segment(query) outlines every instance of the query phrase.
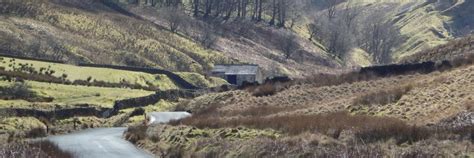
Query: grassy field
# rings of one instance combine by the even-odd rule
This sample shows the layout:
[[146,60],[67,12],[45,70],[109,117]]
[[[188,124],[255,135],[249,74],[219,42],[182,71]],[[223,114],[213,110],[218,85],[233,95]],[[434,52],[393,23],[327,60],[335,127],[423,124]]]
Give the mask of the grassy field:
[[227,84],[229,83],[225,80],[220,78],[213,77],[209,77],[208,79],[202,75],[197,73],[183,72],[178,72],[177,74],[183,78],[190,83],[199,87],[214,87]]
[[[114,101],[123,99],[139,97],[150,95],[154,93],[150,91],[138,90],[115,88],[106,88],[96,87],[78,86],[57,84],[53,84],[31,81],[26,82],[31,88],[31,90],[35,91],[38,95],[46,97],[53,97],[54,101],[50,103],[30,103],[25,101],[19,100],[0,100],[0,107],[21,107],[44,108],[50,108],[57,104],[67,106],[72,106],[76,104],[90,104],[102,107],[109,107],[109,108],[113,106]],[[4,86],[13,84],[6,81],[0,81],[0,85]]]
[[56,72],[52,75],[61,78],[63,74],[67,74],[67,79],[71,81],[78,80],[87,80],[89,77],[92,80],[103,81],[113,83],[121,83],[122,81],[126,81],[133,84],[138,84],[144,86],[156,86],[163,90],[170,89],[177,89],[178,87],[165,75],[157,75],[146,73],[103,68],[82,67],[73,65],[66,64],[62,64],[46,62],[29,60],[16,59],[12,60],[12,58],[4,58],[2,63],[0,60],[0,67],[5,67],[6,70],[11,70],[15,67],[19,67],[20,64],[26,64],[30,65],[38,71],[42,68],[52,70]]
[[9,118],[0,118],[0,131],[9,131],[18,130],[25,131],[30,130],[34,128],[43,128],[44,126],[44,124],[35,118],[31,117],[11,117]]

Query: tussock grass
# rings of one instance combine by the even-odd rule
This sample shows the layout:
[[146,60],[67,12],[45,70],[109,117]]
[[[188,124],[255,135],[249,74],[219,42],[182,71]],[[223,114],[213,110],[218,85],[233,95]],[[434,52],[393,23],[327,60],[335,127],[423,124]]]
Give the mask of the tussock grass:
[[195,114],[191,117],[170,123],[176,125],[181,124],[193,126],[200,128],[224,128],[244,126],[245,127],[260,129],[265,129],[269,128],[281,131],[291,135],[296,135],[308,132],[317,132],[325,134],[337,139],[343,130],[351,130],[355,131],[357,137],[367,142],[392,139],[396,139],[398,143],[413,142],[425,139],[429,136],[429,132],[424,128],[408,125],[403,121],[393,118],[358,115],[353,115],[343,112],[313,115],[291,115],[267,117],[260,115],[261,114],[258,110],[253,113],[248,112],[246,116],[237,118],[225,119],[220,119],[215,116],[219,116],[216,107],[212,107]]
[[368,93],[358,97],[353,101],[353,106],[375,105],[385,105],[390,103],[394,103],[401,99],[403,95],[407,94],[412,88],[413,90],[413,85],[405,85],[407,86],[403,86],[392,89],[384,90],[379,90],[371,92]]
[[147,138],[146,131],[147,133],[148,126],[144,125],[138,125],[130,127],[129,127],[126,132],[125,139],[135,144],[139,141],[144,139]]
[[42,157],[55,158],[73,158],[75,154],[65,151],[61,150],[57,145],[50,141],[46,140],[41,140],[39,141],[35,141],[27,143],[25,142],[21,143],[3,144],[0,147],[0,157],[5,158],[12,158],[10,157],[19,158]]

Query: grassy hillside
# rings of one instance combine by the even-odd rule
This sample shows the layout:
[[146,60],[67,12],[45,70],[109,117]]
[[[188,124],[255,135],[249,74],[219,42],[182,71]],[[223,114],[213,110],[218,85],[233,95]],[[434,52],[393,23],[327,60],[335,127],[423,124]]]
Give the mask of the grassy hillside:
[[[126,137],[141,147],[161,156],[170,156],[162,152],[180,149],[178,154],[195,156],[200,155],[241,156],[261,154],[260,157],[272,157],[277,155],[261,151],[277,151],[278,156],[298,157],[311,155],[317,157],[325,156],[340,157],[347,155],[351,157],[375,157],[379,155],[390,157],[404,157],[408,156],[421,157],[470,157],[474,155],[473,135],[474,97],[474,71],[471,36],[463,39],[452,41],[445,45],[419,53],[406,59],[414,62],[446,60],[451,66],[436,67],[436,71],[429,73],[419,71],[388,75],[384,77],[369,73],[354,72],[343,75],[320,75],[305,79],[284,83],[272,83],[240,90],[209,94],[177,103],[178,108],[193,111],[192,117],[172,122],[168,125],[159,125],[141,128],[143,137]],[[239,133],[247,130],[248,127],[258,133],[262,131],[274,130],[276,133],[269,135],[258,135],[248,136]],[[201,130],[204,132],[232,130],[232,134],[224,134],[219,137],[192,132]],[[141,133],[133,127],[126,132],[126,136],[135,136]],[[169,136],[170,128],[174,132],[190,134]],[[391,68],[385,67],[379,71],[390,72]],[[200,144],[198,148],[188,144]],[[403,66],[394,69],[409,69]],[[156,131],[164,133],[156,136]]]
[[[111,64],[158,67],[173,71],[181,71],[203,73],[207,72],[215,63],[228,63],[236,61],[259,64],[267,70],[277,71],[294,76],[302,76],[309,73],[327,72],[331,69],[326,67],[339,65],[318,47],[311,44],[303,39],[299,41],[303,49],[292,60],[286,60],[278,48],[279,36],[273,36],[287,32],[287,31],[264,26],[242,25],[235,23],[231,23],[220,26],[197,24],[192,27],[203,26],[208,29],[217,29],[216,32],[221,32],[227,30],[236,31],[223,34],[219,33],[214,46],[210,50],[204,47],[192,37],[184,34],[175,34],[168,31],[156,12],[148,12],[142,8],[128,8],[141,17],[128,16],[109,8],[100,1],[91,1],[85,2],[76,0],[58,1],[49,0],[35,1],[26,0],[18,1],[9,0],[0,3],[3,8],[0,17],[0,50],[4,53],[59,60],[75,63],[79,62],[105,64]],[[271,37],[276,40],[267,40]],[[319,69],[310,69],[315,66]]]
[[462,0],[440,1],[417,0],[395,1],[389,1],[355,0],[349,2],[365,9],[375,9],[392,5],[383,11],[389,13],[387,19],[394,22],[396,26],[400,29],[400,33],[406,38],[398,48],[397,47],[392,56],[396,62],[407,56],[415,54],[423,50],[431,48],[448,43],[449,40],[469,35],[472,31],[474,19],[468,15],[469,10],[472,10],[474,2]]
[[[26,83],[30,88],[33,91],[37,93],[37,95],[45,97],[51,97],[55,99],[51,102],[44,103],[38,102],[30,102],[23,100],[0,100],[0,108],[4,108],[13,107],[18,108],[22,107],[29,108],[46,109],[50,109],[55,108],[58,104],[61,108],[68,107],[73,107],[79,104],[88,104],[99,107],[104,107],[111,108],[116,100],[121,100],[123,99],[140,97],[150,95],[154,93],[150,91],[136,90],[117,88],[105,88],[97,87],[79,86],[58,84],[54,84],[31,81],[27,81]],[[0,86],[5,87],[11,85],[15,83],[4,81],[0,81]]]
[[[189,18],[191,26],[176,34],[169,32],[166,23],[155,7],[128,5],[121,5],[133,14],[125,14],[107,6],[100,1],[86,1],[70,0],[62,1],[44,0],[38,1],[24,0],[18,1],[8,0],[1,3],[2,9],[0,20],[0,51],[5,53],[67,61],[73,63],[79,62],[158,67],[174,71],[194,72],[204,74],[216,63],[242,62],[258,64],[270,72],[276,72],[296,77],[308,76],[323,72],[327,73],[336,72],[332,67],[372,64],[359,58],[365,54],[349,54],[346,59],[340,60],[325,52],[325,48],[319,43],[306,40],[307,36],[306,23],[314,13],[303,15],[301,22],[297,22],[292,29],[280,29],[261,23],[234,21],[220,22]],[[364,0],[355,0],[349,2],[352,6],[368,12],[383,8],[384,12],[388,13],[386,19],[394,22],[405,39],[400,46],[395,49],[392,55],[396,61],[406,56],[414,54],[424,49],[447,43],[451,39],[466,35],[471,29],[472,20],[465,16],[473,4],[469,1],[442,1],[434,2],[422,0],[386,1]],[[279,47],[284,35],[292,31],[297,36],[296,41],[302,47],[288,59],[285,58]],[[215,44],[208,49],[202,46],[198,40],[200,30],[214,30],[215,36]],[[341,3],[338,7],[343,10],[346,3]]]
[[401,59],[401,62],[412,62],[435,61],[439,61],[452,59],[456,58],[465,57],[474,54],[474,35],[470,35],[470,36],[452,41],[451,41],[446,44],[442,45],[429,49],[424,50],[416,53],[416,54],[411,55]]
[[[336,157],[349,154],[355,157],[372,157],[378,155],[393,157],[404,155],[452,157],[464,156],[468,157],[474,155],[472,139],[473,94],[474,68],[472,56],[466,64],[453,69],[424,74],[413,73],[382,78],[370,76],[359,76],[362,80],[326,86],[334,80],[352,79],[339,76],[335,78],[321,76],[288,85],[282,84],[266,85],[255,88],[206,95],[182,102],[180,106],[193,111],[193,117],[174,122],[170,125],[159,125],[141,129],[147,137],[138,140],[139,146],[159,154],[165,151],[180,149],[178,153],[186,155],[199,155],[240,156],[260,154],[270,157],[275,156],[270,153],[262,153],[262,151],[278,151],[278,156],[332,155]],[[225,134],[217,138],[196,134],[172,136],[160,135],[158,142],[152,131],[171,132],[166,129],[178,130],[184,133],[202,130],[208,132],[216,130],[231,130],[237,135]],[[237,134],[247,129],[263,130],[276,130],[279,136],[248,136]],[[127,134],[132,136],[140,133],[130,128]],[[272,92],[267,95],[255,96],[259,92]],[[187,144],[200,144],[198,149]],[[130,137],[130,141],[137,142],[136,137]]]
[[[319,47],[306,39],[297,32],[293,32],[290,28],[279,28],[269,25],[265,22],[256,23],[252,21],[243,19],[227,20],[218,19],[210,20],[188,17],[188,25],[179,32],[184,36],[195,39],[199,39],[201,34],[207,30],[211,30],[216,39],[214,44],[211,48],[220,52],[227,56],[245,63],[250,63],[257,64],[266,70],[272,72],[276,72],[294,77],[300,77],[323,72],[331,72],[335,67],[339,67],[342,63],[332,57]],[[134,5],[123,5],[125,8],[139,16],[154,22],[156,24],[166,28],[168,27],[166,20],[162,18],[156,8],[148,6]],[[287,59],[281,49],[281,41],[284,41],[286,35],[295,35],[299,47],[291,57]],[[294,30],[301,29],[305,29],[304,25],[297,25]],[[190,8],[189,3],[184,3],[184,7]]]
[[51,71],[55,71],[52,75],[57,77],[61,77],[65,74],[67,76],[66,79],[70,81],[81,80],[87,80],[87,79],[112,83],[116,83],[127,82],[134,84],[138,84],[144,86],[156,86],[163,90],[171,89],[175,89],[179,88],[176,84],[165,75],[156,75],[145,73],[104,68],[83,67],[72,65],[38,61],[30,60],[16,59],[12,58],[2,57],[4,59],[0,61],[0,67],[6,68],[4,70],[11,71],[16,68],[20,68],[22,64],[23,65],[28,65],[38,71],[42,69]]
[[60,60],[75,63],[80,62],[106,64],[114,64],[157,67],[175,71],[185,71],[202,72],[210,68],[213,63],[224,63],[232,61],[221,53],[206,49],[193,41],[181,36],[176,35],[147,21],[141,20],[118,13],[101,4],[101,1],[89,1],[85,2],[76,0],[60,1],[45,0],[37,1],[23,0],[19,1],[7,0],[0,3],[2,9],[0,17],[0,50],[5,53]]

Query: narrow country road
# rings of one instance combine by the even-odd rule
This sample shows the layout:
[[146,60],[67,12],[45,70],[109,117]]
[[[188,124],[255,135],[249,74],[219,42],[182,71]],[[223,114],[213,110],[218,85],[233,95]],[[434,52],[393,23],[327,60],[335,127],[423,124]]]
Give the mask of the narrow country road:
[[49,137],[48,139],[55,143],[64,150],[72,152],[77,156],[81,158],[150,158],[154,156],[145,152],[137,148],[132,144],[121,137],[126,128],[99,128],[97,129],[91,129],[78,132],[66,135]]
[[[65,135],[48,137],[47,139],[55,143],[62,149],[71,152],[78,157],[83,158],[150,158],[154,156],[137,148],[131,143],[123,139],[122,136],[126,128],[122,127],[123,128],[104,128],[90,129]],[[191,116],[191,114],[186,112],[154,112],[148,114],[151,124],[166,123],[172,120],[185,118]]]

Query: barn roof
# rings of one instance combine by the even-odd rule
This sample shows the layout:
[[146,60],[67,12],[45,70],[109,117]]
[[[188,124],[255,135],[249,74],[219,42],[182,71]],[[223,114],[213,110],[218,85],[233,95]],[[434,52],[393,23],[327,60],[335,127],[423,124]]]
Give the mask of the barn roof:
[[259,69],[258,65],[254,65],[236,64],[238,65],[233,64],[231,65],[215,65],[213,70],[211,71],[214,73],[224,73],[227,75],[250,75],[257,74],[259,70]]

